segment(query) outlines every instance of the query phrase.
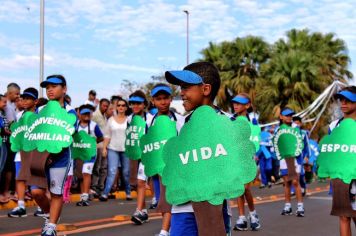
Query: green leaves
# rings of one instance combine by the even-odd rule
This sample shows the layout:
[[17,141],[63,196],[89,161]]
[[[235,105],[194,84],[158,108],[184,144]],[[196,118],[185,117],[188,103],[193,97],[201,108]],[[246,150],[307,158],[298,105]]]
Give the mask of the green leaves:
[[273,144],[277,158],[280,159],[295,157],[300,155],[303,149],[304,145],[302,136],[300,130],[297,128],[293,128],[284,124],[283,123],[278,131],[273,138]]
[[356,178],[356,124],[355,120],[349,118],[343,120],[330,134],[323,137],[319,144],[320,150],[320,154],[317,159],[318,171],[318,176],[323,178],[325,177],[329,177],[333,179],[337,178],[342,179],[344,183],[350,184],[351,180]]
[[164,115],[159,115],[155,120],[154,125],[149,128],[147,134],[143,135],[140,140],[140,145],[142,152],[141,160],[145,167],[145,174],[149,177],[157,174],[162,175],[163,169],[165,165],[162,154],[165,143],[172,137],[176,136],[177,134],[176,126],[176,122],[172,121],[168,116]]
[[19,122],[13,126],[12,130],[14,132],[10,140],[14,151],[23,150],[27,152],[37,149],[40,152],[59,153],[64,148],[69,147],[72,142],[72,135],[74,132],[74,124],[77,118],[72,114],[68,114],[66,110],[62,108],[57,101],[51,101],[37,114],[26,112]]
[[133,160],[137,160],[141,158],[142,151],[140,147],[140,139],[143,135],[145,133],[146,123],[141,116],[135,115],[134,115],[126,131],[125,154],[126,153],[128,157],[129,158]]
[[232,123],[227,117],[217,114],[214,109],[208,106],[202,106],[195,110],[191,117],[189,122],[184,125],[179,135],[168,140],[163,151],[163,157],[166,165],[163,171],[162,180],[164,185],[166,185],[166,197],[168,202],[172,204],[181,204],[190,201],[198,202],[203,201],[208,201],[212,204],[216,205],[222,203],[224,199],[229,199],[242,195],[244,191],[244,185],[254,179],[256,175],[256,165],[253,159],[255,151],[254,145],[250,140],[251,130],[247,121],[240,120]]
[[93,137],[84,131],[82,130],[73,135],[73,145],[71,146],[72,154],[72,158],[75,159],[80,159],[84,161],[89,161],[92,157],[96,156],[96,146],[97,148],[96,142],[96,138]]

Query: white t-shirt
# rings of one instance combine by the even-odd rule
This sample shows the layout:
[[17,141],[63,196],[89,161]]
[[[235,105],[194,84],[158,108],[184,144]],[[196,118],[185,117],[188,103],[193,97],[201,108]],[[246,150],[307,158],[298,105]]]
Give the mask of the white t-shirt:
[[108,148],[115,151],[124,152],[125,150],[126,129],[127,127],[127,119],[125,119],[123,123],[119,123],[113,118],[115,117],[111,117],[108,121],[105,128],[104,137],[110,139],[110,141],[108,145]]

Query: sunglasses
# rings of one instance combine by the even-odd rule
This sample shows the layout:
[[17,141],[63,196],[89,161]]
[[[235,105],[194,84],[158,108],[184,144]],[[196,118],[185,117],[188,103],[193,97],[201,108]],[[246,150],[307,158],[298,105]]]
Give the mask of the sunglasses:
[[117,107],[126,107],[126,104],[117,104]]

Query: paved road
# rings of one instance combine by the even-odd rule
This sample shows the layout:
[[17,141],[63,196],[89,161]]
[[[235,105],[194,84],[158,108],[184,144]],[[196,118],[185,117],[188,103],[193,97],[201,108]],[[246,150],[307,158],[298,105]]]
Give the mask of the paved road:
[[[283,206],[283,200],[281,200],[282,186],[275,186],[271,189],[261,189],[254,188],[254,196],[258,198],[256,207],[261,219],[262,227],[260,231],[256,232],[247,231],[245,232],[233,232],[232,235],[255,236],[273,236],[277,235],[298,236],[306,236],[310,235],[317,236],[333,236],[338,235],[338,219],[329,215],[331,204],[331,199],[325,191],[326,184],[316,184],[311,186],[315,193],[305,198],[306,218],[298,218],[295,216],[281,216],[280,212]],[[153,235],[159,232],[160,226],[160,216],[151,211],[153,215],[149,223],[139,226],[132,225],[129,221],[116,221],[112,219],[116,215],[131,215],[135,207],[136,202],[130,202],[119,200],[110,200],[105,203],[94,201],[90,207],[77,207],[73,204],[66,204],[62,214],[61,223],[70,223],[75,225],[78,229],[59,233],[59,235],[104,235],[108,236],[113,235],[119,235],[142,236]],[[43,220],[30,215],[35,209],[30,207],[28,217],[19,219],[7,218],[4,210],[0,211],[0,235],[37,235]],[[233,222],[235,222],[237,209],[233,205]],[[293,205],[295,209],[296,204],[294,199]],[[353,235],[356,235],[356,229],[355,231]]]

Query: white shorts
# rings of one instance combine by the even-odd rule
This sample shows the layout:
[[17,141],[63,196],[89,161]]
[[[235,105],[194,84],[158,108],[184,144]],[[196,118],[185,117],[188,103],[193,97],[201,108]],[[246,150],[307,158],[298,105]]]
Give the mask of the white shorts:
[[[288,169],[287,166],[285,159],[281,159],[280,162],[280,170],[284,170]],[[301,170],[301,165],[298,164],[296,159],[295,158],[295,162],[294,162],[296,170],[296,173],[300,174]]]
[[142,162],[140,162],[139,165],[137,177],[137,179],[145,181],[147,181],[147,176],[145,175],[144,168],[144,164],[143,166]]
[[94,163],[95,162],[89,162],[87,163],[83,163],[82,172],[82,174],[89,174],[91,175],[93,171]]
[[73,159],[71,159],[70,162],[70,168],[68,174],[68,176],[73,176],[74,175],[73,170],[74,166]]
[[62,195],[63,193],[63,188],[66,180],[68,169],[67,167],[61,167],[57,168],[50,168],[49,171],[49,189],[51,193],[58,195]]

